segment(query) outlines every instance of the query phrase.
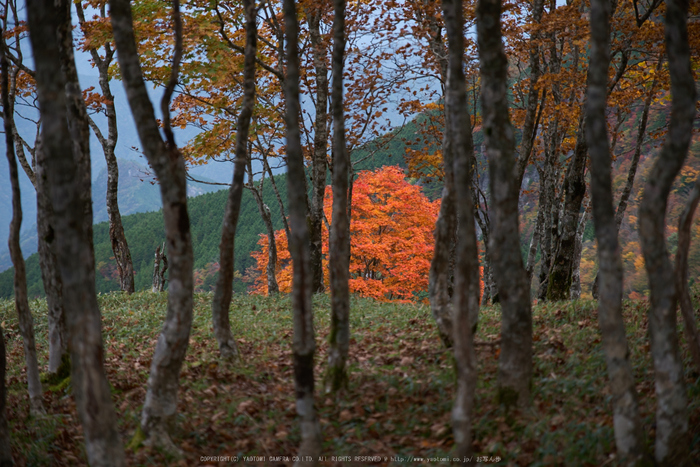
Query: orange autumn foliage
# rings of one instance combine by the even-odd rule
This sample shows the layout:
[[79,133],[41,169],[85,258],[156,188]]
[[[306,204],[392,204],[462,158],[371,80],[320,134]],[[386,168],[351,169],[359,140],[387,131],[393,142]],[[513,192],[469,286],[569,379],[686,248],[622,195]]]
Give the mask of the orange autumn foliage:
[[[406,182],[403,171],[397,167],[384,167],[374,172],[361,172],[354,185],[352,205],[351,234],[350,287],[352,293],[382,301],[415,299],[419,293],[427,291],[429,270],[434,248],[433,232],[439,209],[439,201],[430,202],[419,187]],[[281,293],[291,292],[291,264],[285,232],[281,230],[276,233],[278,254],[277,279]],[[257,260],[256,277],[251,293],[267,293],[266,271],[268,256],[266,236],[261,235],[259,243],[262,249],[251,254]],[[332,191],[327,187],[324,208],[327,219],[331,222]],[[328,230],[323,228],[324,251],[328,252]],[[326,253],[324,260],[326,267],[328,258]],[[326,283],[329,281],[326,268]]]

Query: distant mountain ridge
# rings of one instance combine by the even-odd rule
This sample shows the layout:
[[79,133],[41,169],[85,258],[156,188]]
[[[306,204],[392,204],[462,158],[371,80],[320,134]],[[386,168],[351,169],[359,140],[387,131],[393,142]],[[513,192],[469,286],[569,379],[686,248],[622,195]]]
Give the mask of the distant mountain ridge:
[[[119,173],[119,186],[118,197],[121,216],[137,213],[156,211],[161,208],[161,200],[159,186],[154,180],[147,167],[133,160],[118,159]],[[34,205],[23,202],[23,227],[21,235],[21,246],[23,254],[26,258],[37,251],[36,214],[36,198],[33,186],[27,180],[26,185],[22,190],[22,197],[29,196]],[[0,223],[4,230],[0,232],[0,240],[5,240],[0,251],[0,272],[7,270],[12,264],[7,244],[7,240],[9,233],[9,221],[12,215],[11,206],[11,192],[7,194],[9,183],[0,190]],[[93,214],[93,222],[97,224],[108,220],[106,205],[107,170],[104,166],[92,182]],[[188,196],[192,197],[222,189],[224,187],[188,181]],[[7,175],[0,171],[0,177]]]

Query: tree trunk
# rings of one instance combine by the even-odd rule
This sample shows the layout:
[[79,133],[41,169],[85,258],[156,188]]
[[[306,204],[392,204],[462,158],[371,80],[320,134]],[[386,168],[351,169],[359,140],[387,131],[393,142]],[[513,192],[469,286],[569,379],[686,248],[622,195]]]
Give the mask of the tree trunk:
[[[529,61],[528,66],[530,71],[528,95],[525,118],[523,123],[521,141],[519,148],[519,152],[516,163],[516,185],[520,188],[532,151],[538,124],[537,112],[539,91],[536,86],[540,76],[539,55],[539,33],[532,33],[529,38]],[[532,26],[541,24],[544,6],[544,0],[534,0],[532,6]],[[543,95],[541,108],[544,104],[545,95],[543,90]]]
[[530,403],[530,390],[532,375],[532,321],[529,286],[521,255],[518,218],[518,201],[520,188],[517,178],[515,153],[515,134],[509,119],[507,76],[507,59],[503,48],[501,28],[501,0],[480,0],[477,7],[477,29],[482,87],[482,109],[485,138],[489,163],[491,198],[491,225],[490,252],[502,310],[501,349],[499,361],[499,401],[507,406],[512,405],[525,406]]
[[545,158],[543,170],[540,174],[540,181],[539,210],[543,212],[543,222],[540,240],[541,261],[538,282],[538,301],[546,300],[546,294],[549,282],[549,272],[551,268],[553,249],[557,232],[559,204],[556,195],[556,181],[558,171],[555,166],[557,162],[556,151],[556,145],[558,122],[556,121],[545,142]]
[[[432,314],[437,326],[439,336],[447,348],[451,348],[453,344],[453,309],[452,300],[453,270],[450,266],[452,254],[454,250],[457,221],[455,201],[453,141],[447,137],[447,130],[443,136],[442,148],[444,180],[440,209],[436,223],[434,252],[429,272],[429,298]],[[429,45],[431,52],[437,59],[442,83],[447,82],[447,70],[448,64],[446,47],[442,39],[440,26],[433,15],[418,18],[423,21],[429,21],[428,28],[430,32]],[[445,91],[443,83],[443,95]]]
[[583,238],[590,215],[588,208],[588,201],[577,227],[572,276],[572,282],[570,300],[579,300],[581,295],[582,287],[581,288],[580,267],[583,245]]
[[313,324],[312,296],[313,274],[310,262],[310,242],[306,214],[306,188],[303,157],[300,138],[299,117],[300,113],[299,92],[299,73],[298,28],[296,5],[295,0],[284,0],[284,19],[286,44],[287,72],[285,83],[287,142],[289,218],[291,235],[288,241],[293,264],[292,304],[294,329],[292,346],[294,366],[296,402],[297,412],[301,420],[301,444],[298,452],[300,465],[317,465],[321,447],[321,432],[314,405],[314,368],[315,340]]
[[15,306],[18,316],[19,326],[23,341],[31,414],[36,416],[45,413],[42,386],[40,381],[33,321],[27,297],[26,271],[25,264],[20,245],[20,231],[22,220],[22,212],[18,168],[15,156],[11,117],[13,110],[9,97],[9,67],[4,51],[0,49],[0,59],[2,63],[2,97],[4,128],[6,143],[6,154],[9,165],[9,171],[12,193],[12,219],[10,225],[8,244],[14,269],[14,284]]
[[691,70],[687,28],[688,2],[681,0],[668,0],[666,4],[665,35],[671,82],[672,103],[668,134],[661,152],[649,174],[639,210],[639,232],[650,288],[649,326],[651,338],[651,351],[655,368],[657,401],[655,455],[657,462],[662,465],[690,465],[687,402],[682,361],[679,354],[676,326],[676,307],[677,297],[672,266],[669,259],[664,235],[667,200],[673,181],[683,165],[692,137],[696,95],[695,84]]
[[224,359],[235,358],[238,354],[237,346],[231,331],[229,316],[234,275],[234,243],[244,185],[244,179],[248,163],[248,134],[255,101],[255,61],[257,46],[257,31],[255,6],[253,0],[245,0],[243,4],[246,17],[246,42],[244,58],[243,99],[237,125],[233,181],[229,192],[223,220],[219,262],[220,267],[212,304],[212,315],[214,331],[219,347],[220,356]]
[[184,160],[175,143],[170,123],[169,105],[177,80],[182,52],[182,30],[178,0],[173,1],[173,20],[175,32],[175,44],[171,75],[160,104],[166,141],[161,138],[160,129],[143,80],[134,35],[130,2],[126,0],[110,0],[111,21],[118,53],[120,68],[130,106],[144,152],[160,183],[168,254],[170,258],[171,270],[169,275],[168,304],[166,319],[157,343],[151,366],[147,392],[141,418],[141,429],[148,445],[160,447],[176,455],[180,453],[172,442],[168,433],[170,423],[174,421],[177,410],[179,375],[188,345],[192,318],[193,296],[193,255],[189,219],[187,209],[187,195]]
[[0,324],[0,467],[11,467],[14,463],[11,452],[10,435],[7,418],[7,412],[6,407],[7,401],[6,378],[6,352],[4,334],[4,330]]
[[598,315],[606,361],[610,388],[612,395],[614,429],[617,449],[622,465],[636,465],[651,461],[646,457],[633,371],[628,357],[629,353],[622,314],[623,270],[614,211],[611,171],[611,158],[606,119],[608,72],[610,61],[609,48],[610,32],[609,24],[610,0],[592,0],[591,5],[591,47],[586,111],[588,144],[591,158],[591,192],[595,230],[597,239],[601,284],[598,303]]
[[691,231],[693,217],[700,199],[700,176],[696,181],[692,191],[687,201],[686,206],[679,220],[677,252],[675,258],[675,280],[679,303],[685,327],[686,338],[696,370],[700,374],[700,335],[697,328],[694,311],[688,288],[688,254],[691,238]]
[[586,128],[586,122],[581,115],[574,152],[569,163],[562,188],[564,199],[563,211],[560,220],[560,234],[553,257],[547,292],[547,301],[560,301],[569,299],[573,268],[573,262],[576,238],[576,231],[579,221],[580,210],[586,190],[586,185],[584,176],[588,149],[585,138]]
[[270,295],[279,293],[279,289],[276,277],[277,251],[274,228],[272,222],[270,208],[264,203],[262,194],[264,189],[264,172],[260,183],[257,187],[252,183],[253,178],[252,161],[248,157],[248,187],[251,191],[253,195],[266,228],[268,240],[268,262],[266,270],[267,280],[267,294]]
[[36,156],[36,175],[38,251],[42,279],[46,296],[48,311],[48,324],[49,358],[48,371],[53,374],[60,373],[61,365],[69,365],[68,356],[68,338],[66,331],[65,311],[63,307],[62,284],[57,257],[54,249],[53,238],[55,234],[53,208],[49,192],[48,177],[46,170],[47,162],[44,152],[38,144],[35,150]]
[[440,209],[435,229],[435,244],[434,253],[429,272],[429,296],[432,314],[437,326],[439,336],[447,348],[451,348],[453,344],[453,321],[452,298],[449,292],[451,280],[449,268],[450,256],[450,244],[453,243],[456,226],[456,220],[454,200],[454,173],[452,168],[446,169],[453,166],[452,145],[445,134],[443,142],[443,164],[445,168],[444,186],[442,194]]
[[158,292],[163,292],[165,289],[166,280],[165,275],[167,271],[168,267],[168,261],[167,256],[165,252],[165,242],[161,249],[161,259],[163,266],[159,273]]
[[[130,251],[125,235],[118,203],[118,187],[119,171],[115,151],[118,135],[117,120],[114,99],[109,84],[109,68],[114,56],[114,51],[108,42],[103,44],[105,52],[101,57],[96,48],[92,46],[89,50],[92,59],[99,72],[99,83],[102,94],[105,100],[105,110],[108,126],[108,135],[106,139],[91,117],[89,123],[102,147],[107,165],[107,180],[106,203],[109,225],[109,234],[120,283],[120,289],[130,294],[134,293],[134,271]],[[76,3],[76,9],[81,27],[84,28],[85,20],[83,8],[80,3]],[[101,14],[104,16],[104,9]]]
[[626,182],[620,198],[615,216],[616,225],[618,232],[621,226],[624,216],[629,198],[630,198],[641,154],[642,147],[646,134],[649,110],[658,85],[658,72],[660,72],[664,61],[660,56],[651,86],[645,100],[636,140],[635,147]]
[[[88,460],[92,466],[106,466],[125,465],[124,453],[116,423],[116,417],[111,400],[109,384],[105,376],[103,365],[104,352],[101,335],[99,310],[95,290],[94,258],[91,231],[87,230],[86,213],[91,214],[91,204],[85,205],[84,180],[90,177],[83,172],[87,166],[79,163],[81,156],[73,154],[72,137],[67,124],[67,103],[65,78],[61,72],[60,51],[56,31],[70,22],[69,2],[59,3],[43,0],[30,0],[28,4],[28,21],[36,68],[37,89],[43,127],[42,136],[42,149],[46,157],[46,169],[54,211],[55,236],[53,240],[63,283],[63,301],[66,312],[66,322],[70,339],[72,384],[78,412],[83,426]],[[80,109],[79,101],[71,103]],[[63,43],[64,52],[69,44]]]
[[452,147],[454,159],[455,199],[459,220],[455,273],[453,340],[457,382],[455,398],[451,415],[455,443],[454,454],[458,457],[471,456],[473,452],[473,413],[477,374],[477,366],[473,335],[474,324],[479,308],[479,277],[478,248],[475,229],[473,200],[471,191],[472,179],[472,166],[475,160],[470,117],[468,111],[466,84],[463,69],[464,47],[462,1],[443,0],[443,13],[448,43],[448,77],[445,96],[446,140]]
[[343,63],[345,52],[345,0],[334,0],[334,7],[332,71],[333,80],[332,91],[333,135],[333,202],[332,223],[330,231],[330,254],[331,324],[329,343],[328,371],[325,378],[326,392],[335,392],[347,386],[347,374],[345,366],[348,357],[350,333],[349,322],[349,269],[350,247],[350,224],[348,216],[348,199],[349,156],[346,145],[343,106]]
[[328,119],[327,111],[328,103],[328,67],[326,59],[326,50],[320,33],[320,23],[323,13],[323,2],[308,8],[306,13],[309,27],[309,37],[312,50],[316,84],[315,107],[314,142],[312,161],[312,196],[311,200],[309,229],[310,243],[310,264],[312,275],[312,289],[314,293],[324,292],[322,256],[323,258],[322,243],[323,209],[326,181],[327,163]]
[[162,246],[158,245],[154,257],[154,269],[152,277],[152,293],[156,293],[160,291],[159,283],[160,273],[160,265],[162,256],[161,251],[161,247]]

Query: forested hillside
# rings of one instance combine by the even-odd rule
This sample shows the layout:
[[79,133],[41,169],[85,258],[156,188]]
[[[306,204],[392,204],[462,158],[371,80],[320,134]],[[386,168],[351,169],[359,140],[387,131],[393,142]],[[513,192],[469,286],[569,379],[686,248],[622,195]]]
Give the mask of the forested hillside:
[[[149,289],[152,283],[153,265],[155,249],[165,241],[162,211],[129,214],[129,210],[149,208],[142,203],[151,203],[152,208],[160,205],[159,187],[148,182],[143,166],[126,160],[121,167],[123,188],[120,186],[120,203],[126,206],[123,222],[135,269],[135,285],[137,290]],[[190,198],[188,202],[195,258],[195,274],[198,291],[211,291],[215,283],[218,270],[219,247],[222,217],[227,196],[226,189]],[[243,195],[242,205],[235,243],[235,269],[239,272],[234,282],[237,293],[245,293],[248,285],[241,280],[245,272],[256,263],[251,253],[258,248],[259,236],[266,230],[251,191],[246,190]],[[388,142],[384,143],[379,139],[367,145],[366,149],[356,151],[353,157],[357,161],[356,170],[370,170],[387,165],[405,166],[404,155],[406,144],[410,144],[416,132],[415,122],[410,122],[395,135],[388,135],[384,137]],[[94,239],[97,274],[96,278],[97,290],[102,293],[120,290],[108,232],[109,226],[107,222],[100,222],[94,226]],[[27,271],[28,293],[30,297],[40,297],[44,295],[38,255],[34,254],[27,259]],[[275,229],[282,228],[279,205],[272,187],[269,182],[264,187],[264,201],[270,209]],[[0,273],[0,297],[7,298],[14,296],[13,283],[14,267]],[[285,204],[287,197],[286,174],[279,174],[274,179]],[[104,218],[104,201],[96,203],[95,219]],[[194,189],[211,189],[209,185],[195,184]],[[99,187],[106,174],[104,170],[95,184]],[[429,186],[439,188],[440,182],[432,182]]]

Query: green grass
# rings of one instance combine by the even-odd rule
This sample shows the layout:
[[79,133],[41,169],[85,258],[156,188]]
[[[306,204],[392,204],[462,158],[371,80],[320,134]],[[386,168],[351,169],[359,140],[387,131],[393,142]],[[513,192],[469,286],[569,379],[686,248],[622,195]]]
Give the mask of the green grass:
[[[375,455],[405,458],[394,465],[417,465],[410,458],[448,457],[453,443],[449,420],[454,388],[452,356],[442,348],[428,307],[423,305],[384,303],[354,298],[351,305],[352,332],[348,390],[338,395],[323,394],[320,385],[326,361],[330,303],[328,296],[316,296],[314,306],[318,350],[316,359],[317,405],[323,433],[325,457]],[[236,296],[230,314],[242,359],[233,363],[219,362],[211,324],[209,294],[196,295],[190,347],[181,374],[179,413],[172,438],[186,456],[180,465],[197,465],[201,456],[294,456],[300,437],[295,408],[291,353],[292,321],[289,297]],[[611,406],[594,302],[583,301],[534,306],[534,373],[532,406],[526,410],[505,410],[496,404],[498,345],[478,346],[479,380],[476,394],[475,449],[478,455],[502,459],[500,465],[615,465]],[[106,371],[111,384],[123,442],[127,445],[136,431],[144,396],[152,352],[165,315],[167,295],[144,292],[129,296],[118,293],[99,296],[102,313]],[[29,418],[22,347],[12,302],[0,300],[0,319],[5,327],[8,356],[8,409],[14,458],[19,465],[86,465],[79,423],[68,384],[44,388],[49,415],[40,419]],[[655,406],[653,372],[649,354],[644,302],[627,302],[624,311],[647,443],[652,449]],[[694,460],[700,464],[700,381],[697,374],[686,370]],[[500,338],[500,310],[496,307],[482,308],[477,340],[491,342]],[[32,303],[41,367],[46,368],[46,304],[37,299]],[[149,447],[127,451],[129,465],[162,465],[170,460]],[[681,338],[684,358],[689,359]]]

